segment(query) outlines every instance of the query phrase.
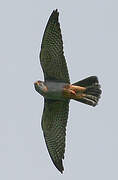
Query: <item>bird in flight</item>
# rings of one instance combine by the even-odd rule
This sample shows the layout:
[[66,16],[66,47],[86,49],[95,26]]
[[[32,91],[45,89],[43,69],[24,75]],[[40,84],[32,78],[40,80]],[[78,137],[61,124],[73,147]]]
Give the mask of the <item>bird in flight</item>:
[[69,103],[71,99],[73,99],[79,102],[84,103],[91,106],[96,106],[100,97],[101,91],[98,79],[96,76],[91,76],[85,79],[72,84],[70,82],[67,66],[63,50],[63,44],[60,26],[59,19],[58,21],[59,13],[57,9],[52,12],[49,18],[47,25],[45,29],[42,41],[40,55],[40,62],[43,70],[44,76],[44,81],[37,80],[34,84],[35,90],[44,97],[44,108],[42,117],[42,121],[41,123],[45,141],[50,156],[54,164],[59,171],[63,173],[64,169],[62,160],[64,159],[65,148],[65,144],[66,128],[68,116],[69,108]]

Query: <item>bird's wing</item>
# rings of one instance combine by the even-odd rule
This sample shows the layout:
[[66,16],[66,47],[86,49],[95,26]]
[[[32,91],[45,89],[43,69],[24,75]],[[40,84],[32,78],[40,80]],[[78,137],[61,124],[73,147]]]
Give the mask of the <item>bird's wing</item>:
[[56,10],[54,11],[53,11],[49,19],[44,33],[41,47],[40,58],[41,65],[44,73],[45,82],[47,80],[55,80],[69,83],[70,82],[69,77],[66,61],[64,55],[63,48],[63,44],[61,32],[60,25],[58,21],[59,12]]
[[69,107],[69,101],[61,101],[47,100],[45,99],[44,105],[44,109],[42,119],[42,127],[46,144],[47,146],[48,151],[53,162],[57,169],[62,173],[64,169],[63,166],[62,159],[64,159],[65,145],[66,128],[68,115]]

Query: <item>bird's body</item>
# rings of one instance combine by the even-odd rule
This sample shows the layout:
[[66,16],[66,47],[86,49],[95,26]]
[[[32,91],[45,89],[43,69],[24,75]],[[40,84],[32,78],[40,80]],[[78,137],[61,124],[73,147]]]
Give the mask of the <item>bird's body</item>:
[[65,144],[66,128],[68,116],[69,107],[69,103],[71,99],[93,106],[96,106],[100,97],[101,92],[100,87],[97,76],[92,76],[85,79],[72,84],[70,82],[67,66],[64,55],[63,50],[63,45],[60,26],[58,19],[59,14],[57,10],[52,12],[52,13],[48,21],[44,34],[42,42],[40,56],[40,60],[44,75],[44,81],[38,81],[34,83],[36,91],[44,97],[44,107],[42,119],[42,127],[46,144],[51,158],[54,164],[61,173],[62,173],[64,169],[63,166],[62,159],[64,159],[65,148]]
[[38,92],[42,95],[46,99],[58,100],[65,101],[69,99],[76,99],[83,95],[86,90],[86,88],[79,86],[72,85],[68,83],[61,82],[49,81],[45,82],[37,81],[35,84],[35,89],[38,91],[38,85],[40,85],[40,83],[43,83],[43,86],[44,88],[42,93]]
[[58,82],[50,81],[45,83],[47,87],[48,90],[45,97],[47,99],[60,100],[64,100],[64,99],[63,95],[64,87],[68,84],[63,82]]

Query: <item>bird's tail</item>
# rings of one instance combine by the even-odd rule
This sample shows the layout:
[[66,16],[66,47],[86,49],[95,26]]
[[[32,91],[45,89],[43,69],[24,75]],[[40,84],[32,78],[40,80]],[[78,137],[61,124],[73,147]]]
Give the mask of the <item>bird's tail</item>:
[[78,93],[74,99],[78,101],[92,106],[96,106],[100,97],[100,95],[102,91],[101,91],[98,79],[96,76],[92,76],[90,77],[89,77],[83,80],[77,82],[71,85],[80,87],[83,87],[85,88],[82,92]]

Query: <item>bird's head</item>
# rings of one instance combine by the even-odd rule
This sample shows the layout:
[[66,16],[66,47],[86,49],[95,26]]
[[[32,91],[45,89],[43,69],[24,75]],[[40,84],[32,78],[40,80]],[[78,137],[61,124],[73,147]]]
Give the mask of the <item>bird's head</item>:
[[34,84],[35,90],[39,93],[44,96],[44,95],[47,91],[48,90],[47,87],[44,82],[40,81],[36,81]]

